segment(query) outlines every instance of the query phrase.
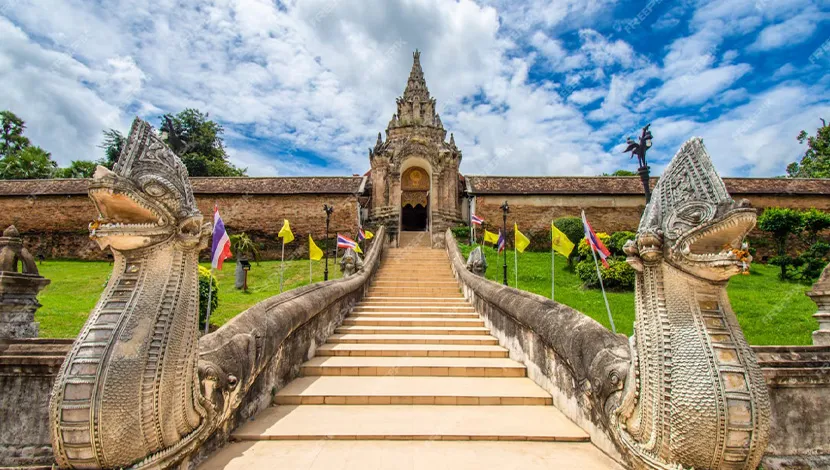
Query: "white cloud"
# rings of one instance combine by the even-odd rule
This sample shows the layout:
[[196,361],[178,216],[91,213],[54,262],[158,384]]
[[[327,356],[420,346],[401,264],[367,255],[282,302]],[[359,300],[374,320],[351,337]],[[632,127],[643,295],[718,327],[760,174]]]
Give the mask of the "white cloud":
[[[126,129],[134,113],[155,121],[160,114],[195,106],[225,125],[232,162],[249,168],[250,175],[337,174],[363,173],[368,167],[366,149],[386,126],[409,73],[412,49],[421,49],[424,72],[445,124],[465,153],[461,171],[512,174],[597,174],[621,167],[617,145],[651,119],[658,146],[676,146],[690,134],[705,134],[710,150],[740,155],[726,170],[749,173],[782,173],[782,156],[770,157],[768,152],[797,153],[786,119],[798,123],[797,117],[826,109],[827,80],[810,89],[798,81],[777,86],[778,80],[799,77],[803,68],[796,59],[776,72],[752,77],[749,61],[760,54],[745,54],[745,45],[754,41],[767,47],[782,40],[774,33],[796,15],[817,8],[810,0],[683,0],[654,23],[669,44],[649,57],[634,48],[637,37],[611,34],[612,15],[626,9],[615,0],[512,1],[508,0],[365,0],[359,3],[336,0],[214,0],[198,3],[194,0],[121,0],[103,3],[78,0],[18,0],[0,15],[0,109],[12,109],[28,122],[28,135],[65,165],[70,159],[99,159],[101,130],[111,127]],[[802,105],[800,113],[794,105],[766,113],[743,132],[768,144],[763,163],[720,137],[738,130],[755,104],[771,93],[768,87],[776,87],[772,102],[786,98]],[[672,21],[692,17],[684,27],[668,28]],[[676,115],[678,105],[691,110]]]
[[820,20],[816,17],[817,13],[813,11],[806,14],[795,16],[785,21],[765,27],[759,34],[757,39],[750,47],[751,50],[760,51],[767,51],[787,47],[791,47],[806,41],[813,35],[816,30]]
[[669,79],[659,88],[654,99],[655,103],[671,106],[675,106],[699,104],[711,98],[719,92],[729,87],[742,76],[751,71],[751,67],[747,64],[737,64],[704,70],[698,73],[692,73]]

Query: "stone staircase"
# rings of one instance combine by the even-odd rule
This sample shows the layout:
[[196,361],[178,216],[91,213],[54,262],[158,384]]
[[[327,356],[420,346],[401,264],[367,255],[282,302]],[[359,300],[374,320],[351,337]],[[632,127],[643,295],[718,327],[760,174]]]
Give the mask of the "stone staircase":
[[302,375],[275,394],[274,405],[234,432],[233,442],[202,465],[204,469],[265,467],[290,468],[444,468],[562,468],[603,469],[620,467],[591,444],[589,436],[552,405],[551,395],[527,378],[525,365],[512,360],[460,292],[445,252],[421,247],[390,249],[363,301],[359,303],[312,359],[300,366]]

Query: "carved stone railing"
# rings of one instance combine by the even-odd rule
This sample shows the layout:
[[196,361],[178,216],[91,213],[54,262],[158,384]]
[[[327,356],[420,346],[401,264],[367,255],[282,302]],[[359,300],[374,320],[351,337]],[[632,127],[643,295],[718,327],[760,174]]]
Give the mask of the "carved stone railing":
[[214,370],[221,376],[232,377],[238,390],[230,396],[232,413],[217,425],[218,431],[191,455],[191,461],[197,463],[217,448],[225,444],[231,431],[271,404],[274,394],[300,374],[300,365],[315,355],[316,348],[324,343],[356,303],[362,299],[381,262],[384,249],[385,230],[382,226],[376,233],[375,241],[369,249],[362,268],[355,274],[345,278],[304,286],[260,302],[237,316],[216,331],[201,338],[199,342],[200,369],[208,376]]
[[589,433],[594,444],[618,460],[623,461],[621,450],[615,440],[609,417],[617,406],[630,365],[630,356],[627,338],[622,335],[616,335],[589,317],[574,309],[538,295],[501,285],[468,272],[451,232],[447,230],[445,240],[453,271],[461,284],[465,296],[483,317],[489,329],[510,352],[510,357],[526,365],[529,377],[552,395],[554,404],[569,418]]

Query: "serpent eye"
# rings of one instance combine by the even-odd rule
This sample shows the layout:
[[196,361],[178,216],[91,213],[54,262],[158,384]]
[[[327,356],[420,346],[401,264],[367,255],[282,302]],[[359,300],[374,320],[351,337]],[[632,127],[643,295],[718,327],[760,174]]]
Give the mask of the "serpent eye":
[[163,185],[159,183],[155,182],[148,182],[144,187],[144,191],[151,196],[158,197],[162,196],[168,192],[167,188]]

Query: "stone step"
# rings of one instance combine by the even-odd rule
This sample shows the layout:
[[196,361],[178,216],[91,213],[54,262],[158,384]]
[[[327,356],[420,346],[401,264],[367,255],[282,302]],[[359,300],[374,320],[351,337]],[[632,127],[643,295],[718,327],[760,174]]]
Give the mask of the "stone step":
[[433,287],[455,287],[459,285],[455,280],[440,281],[434,280],[404,281],[396,280],[378,279],[371,283],[372,286],[383,287],[405,287],[410,288]]
[[424,299],[426,298],[408,296],[398,297],[372,297],[368,296],[363,299],[364,302],[381,302],[385,303],[392,302],[424,304],[431,304],[443,302],[450,303],[456,303],[460,302],[466,304],[468,302],[462,297],[450,297],[442,298],[440,297]]
[[450,299],[432,298],[422,298],[407,300],[396,300],[393,298],[382,298],[371,300],[364,300],[358,303],[355,307],[377,307],[393,305],[398,306],[432,307],[440,307],[444,306],[451,307],[468,307],[471,305],[463,298]]
[[434,298],[446,298],[449,296],[456,296],[456,298],[463,299],[463,295],[460,291],[456,292],[421,293],[414,293],[404,290],[376,291],[368,290],[367,295],[383,298],[384,297],[397,298],[404,296],[416,294],[421,298],[428,300]]
[[343,376],[319,376],[317,377],[299,377],[287,385],[276,394],[274,401],[279,405],[333,404],[364,405],[527,405],[552,405],[552,397],[528,378],[470,377],[365,377]]
[[351,315],[344,318],[343,325],[350,326],[402,326],[425,327],[437,326],[450,327],[458,326],[477,327],[484,327],[483,320],[472,318],[460,318],[456,319],[450,318],[424,318],[390,317],[378,318],[380,317],[366,317],[358,315]]
[[419,335],[413,334],[409,335],[405,334],[346,334],[336,333],[328,338],[327,342],[334,344],[481,344],[494,345],[498,344],[498,339],[492,336],[486,335]]
[[317,356],[301,365],[301,373],[305,376],[440,376],[463,377],[526,377],[526,368],[518,362],[504,358],[429,357],[391,357]]
[[418,318],[434,318],[432,319],[449,318],[480,319],[479,315],[475,312],[456,312],[434,311],[425,311],[421,312],[415,311],[410,312],[408,311],[353,311],[353,315],[359,315],[362,317],[369,317],[384,318],[395,317]]
[[354,307],[354,311],[368,312],[371,311],[409,311],[414,312],[418,311],[429,312],[442,312],[446,313],[457,312],[475,312],[474,308],[468,304],[450,305],[394,305],[380,305],[382,306],[358,304],[358,305]]
[[509,352],[503,347],[496,345],[470,345],[436,344],[359,344],[327,343],[318,347],[315,354],[319,356],[358,356],[387,357],[453,357],[476,358],[505,358],[509,356]]
[[490,331],[485,327],[423,327],[401,326],[379,326],[357,325],[345,325],[336,328],[336,333],[345,334],[353,333],[362,334],[374,334],[383,335],[392,334],[415,335],[466,335],[474,336],[489,335]]
[[272,440],[255,442],[235,442],[227,445],[198,467],[201,470],[250,470],[258,468],[272,468],[278,463],[279,468],[305,470],[355,469],[366,470],[389,469],[452,469],[501,470],[510,469],[533,470],[568,469],[591,470],[622,470],[623,468],[590,443],[560,442],[497,442],[491,441],[469,442],[429,441],[414,443],[401,440],[392,441],[364,440],[309,440],[289,441]]
[[396,296],[407,295],[427,297],[431,297],[435,296],[440,297],[444,297],[456,294],[461,295],[460,288],[417,288],[395,287],[375,287],[373,286],[368,289],[367,294],[372,296],[391,295]]
[[414,440],[428,441],[437,440],[504,440],[562,442],[590,442],[589,435],[569,420],[555,407],[519,406],[405,406],[391,405],[385,406],[285,405],[269,407],[257,416],[256,420],[244,424],[232,434],[232,438],[239,441],[329,439]]

